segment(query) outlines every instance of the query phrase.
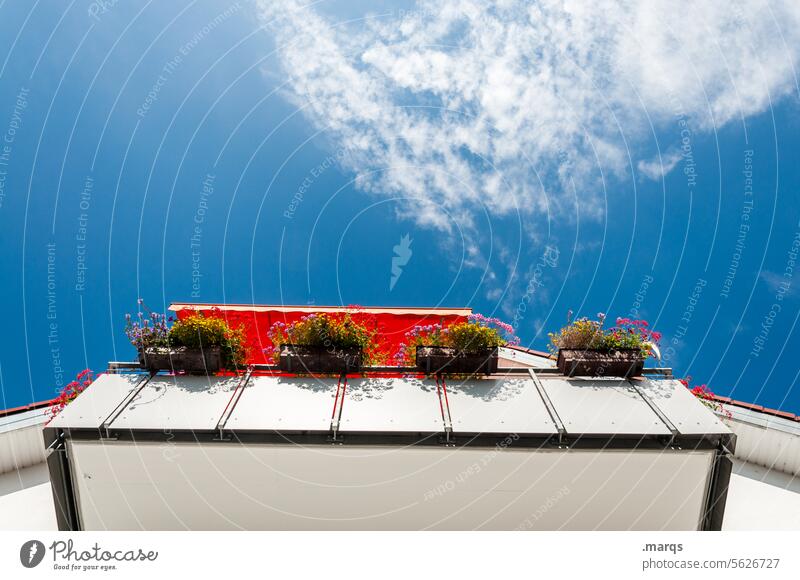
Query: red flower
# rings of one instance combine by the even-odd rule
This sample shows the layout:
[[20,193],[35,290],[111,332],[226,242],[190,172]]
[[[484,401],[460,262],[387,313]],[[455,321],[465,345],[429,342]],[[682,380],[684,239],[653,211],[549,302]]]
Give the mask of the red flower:
[[94,379],[91,369],[85,369],[77,375],[76,379],[65,385],[55,399],[55,402],[48,411],[49,416],[51,420],[68,404],[73,400],[91,384]]

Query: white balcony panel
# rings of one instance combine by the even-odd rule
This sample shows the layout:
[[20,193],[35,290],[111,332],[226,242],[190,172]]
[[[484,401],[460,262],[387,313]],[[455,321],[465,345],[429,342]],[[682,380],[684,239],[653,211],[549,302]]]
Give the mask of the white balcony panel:
[[241,378],[239,377],[182,376],[157,376],[151,379],[110,424],[110,429],[181,430],[214,430]]
[[233,430],[271,430],[284,432],[295,431],[329,431],[337,384],[337,379],[323,378],[298,378],[262,376],[253,377],[243,393],[224,427]]
[[139,386],[141,381],[147,380],[147,376],[130,374],[102,374],[78,397],[62,410],[48,426],[62,428],[99,428],[108,417],[129,394],[133,390]]
[[589,378],[585,379],[557,377],[550,378],[545,375],[539,375],[542,384],[562,422],[568,434],[581,435],[620,435],[624,436],[669,435],[671,431],[627,380],[621,379]]
[[557,428],[552,420],[532,379],[528,376],[520,377],[509,376],[491,379],[477,379],[458,381],[453,380],[446,382],[453,429],[455,433],[542,434],[557,434]]
[[705,434],[726,433],[731,432],[714,413],[697,399],[684,385],[677,380],[654,380],[646,378],[636,382],[636,386],[651,399],[651,400],[682,435],[698,435]]
[[349,380],[339,429],[345,432],[386,432],[425,433],[444,432],[444,426],[435,381],[410,378],[363,378]]

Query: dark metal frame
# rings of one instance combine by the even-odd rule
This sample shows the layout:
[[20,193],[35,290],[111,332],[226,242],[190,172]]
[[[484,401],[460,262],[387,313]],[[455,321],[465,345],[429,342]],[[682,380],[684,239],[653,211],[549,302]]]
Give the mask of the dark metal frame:
[[66,443],[66,432],[59,430],[45,428],[43,437],[48,454],[46,460],[49,472],[58,529],[74,531],[81,530],[80,518],[76,502],[76,498],[71,471],[71,466],[67,452]]

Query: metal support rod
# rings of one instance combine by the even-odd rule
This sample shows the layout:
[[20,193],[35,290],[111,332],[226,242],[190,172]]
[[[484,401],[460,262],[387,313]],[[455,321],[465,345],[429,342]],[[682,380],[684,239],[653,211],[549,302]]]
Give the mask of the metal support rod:
[[331,419],[331,423],[332,437],[333,441],[338,441],[338,435],[346,393],[347,383],[347,377],[346,373],[342,373],[339,377],[337,384],[337,389],[334,402]]
[[546,391],[540,381],[533,369],[527,369],[532,380],[550,416],[558,432],[558,443],[562,444],[566,434],[566,429]]
[[224,439],[224,429],[228,421],[240,399],[244,390],[249,382],[252,373],[252,369],[248,368],[242,379],[238,383],[221,416],[217,424],[216,429],[218,432],[220,441]]
[[141,391],[149,381],[156,373],[152,371],[151,373],[140,378],[136,385],[103,422],[101,425],[101,429],[105,432],[105,437],[110,438],[109,428],[111,424],[123,411],[130,403]]
[[675,426],[663,412],[648,395],[637,386],[634,381],[627,379],[627,381],[638,395],[641,397],[667,428],[670,432],[670,438],[666,446],[671,446],[675,438],[680,434],[678,430]]
[[437,386],[437,393],[439,400],[445,435],[445,443],[450,445],[453,431],[451,413],[447,394],[445,377],[441,373],[437,373],[435,378]]

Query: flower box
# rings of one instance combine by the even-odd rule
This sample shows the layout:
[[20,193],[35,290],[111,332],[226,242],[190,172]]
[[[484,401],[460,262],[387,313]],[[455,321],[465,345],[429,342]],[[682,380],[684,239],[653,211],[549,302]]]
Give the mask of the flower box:
[[281,344],[279,358],[279,366],[282,371],[292,373],[340,373],[357,372],[362,368],[363,353],[361,348],[343,348],[320,346]]
[[416,365],[418,369],[428,374],[444,373],[459,374],[492,374],[497,372],[498,366],[498,348],[492,348],[470,353],[461,352],[452,347],[432,346],[419,345],[416,349]]
[[161,371],[184,372],[192,374],[215,374],[222,368],[222,354],[219,346],[201,348],[191,348],[183,347],[149,347],[138,353],[141,366],[153,372]]
[[558,353],[557,366],[561,373],[567,376],[596,376],[631,377],[640,376],[643,370],[645,358],[640,349],[595,350],[591,349],[560,349]]

